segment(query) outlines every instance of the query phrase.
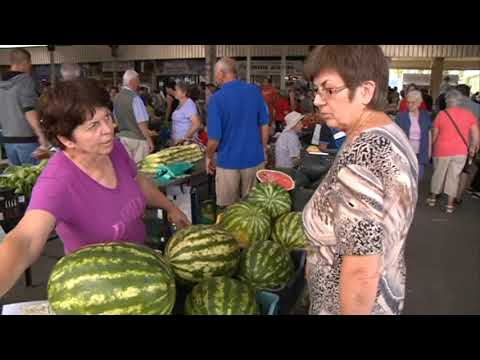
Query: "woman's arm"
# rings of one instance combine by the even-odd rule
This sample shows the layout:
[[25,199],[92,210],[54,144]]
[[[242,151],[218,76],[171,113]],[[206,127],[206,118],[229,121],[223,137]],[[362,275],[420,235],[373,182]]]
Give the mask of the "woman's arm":
[[41,210],[33,210],[27,212],[15,229],[6,235],[4,241],[0,246],[0,297],[4,295],[15,283],[21,275],[40,255],[48,238],[54,229],[56,220],[54,216],[48,212]]
[[151,180],[142,175],[137,175],[136,180],[139,186],[147,201],[147,206],[154,208],[159,208],[167,211],[168,215],[169,221],[176,225],[180,229],[189,226],[190,222],[183,212],[176,207],[171,201],[167,199],[165,195],[153,184]]
[[379,255],[371,256],[344,256],[343,259],[340,278],[340,315],[371,315],[377,292],[380,275],[379,272],[381,259]]
[[471,137],[470,156],[474,156],[478,153],[480,145],[480,132],[479,128],[478,123],[476,123],[470,128]]
[[191,121],[192,121],[192,125],[185,137],[186,139],[190,139],[194,137],[192,136],[200,129],[201,125],[201,120],[199,116],[197,115],[193,115]]
[[438,137],[439,132],[438,128],[433,127],[431,131],[431,145],[433,150],[433,146],[434,147]]

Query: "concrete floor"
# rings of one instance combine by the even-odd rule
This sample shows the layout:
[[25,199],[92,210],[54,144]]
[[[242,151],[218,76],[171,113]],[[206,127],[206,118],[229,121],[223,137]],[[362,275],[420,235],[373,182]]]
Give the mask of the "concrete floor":
[[[476,200],[467,195],[463,204],[453,215],[444,214],[442,206],[432,209],[425,205],[429,182],[425,181],[421,185],[419,203],[407,244],[406,254],[407,264],[407,292],[404,314],[480,314],[480,200]],[[49,274],[57,259],[63,255],[63,245],[58,239],[48,243],[43,255],[33,267],[33,287],[26,288],[23,276],[18,282],[0,301],[0,304],[5,304],[46,299],[46,286]]]

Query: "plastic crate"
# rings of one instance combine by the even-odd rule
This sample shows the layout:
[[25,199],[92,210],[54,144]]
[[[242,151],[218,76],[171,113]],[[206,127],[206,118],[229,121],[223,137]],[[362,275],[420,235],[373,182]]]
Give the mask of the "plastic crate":
[[294,306],[302,292],[304,288],[305,284],[305,276],[304,276],[306,257],[306,252],[302,250],[293,250],[291,254],[295,267],[295,272],[288,284],[282,288],[278,289],[265,289],[265,291],[275,294],[279,297],[279,314],[288,314]]
[[265,291],[261,291],[256,294],[256,299],[259,306],[261,315],[278,315],[279,311],[279,301],[280,299],[278,295]]
[[19,195],[15,194],[15,190],[6,188],[0,188],[0,225],[4,228],[5,232],[11,231],[18,223],[25,213],[26,207],[25,197],[23,195]]

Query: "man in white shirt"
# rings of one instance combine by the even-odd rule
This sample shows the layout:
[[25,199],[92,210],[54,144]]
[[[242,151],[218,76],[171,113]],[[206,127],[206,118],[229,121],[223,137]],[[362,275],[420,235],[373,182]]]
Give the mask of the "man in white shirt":
[[132,159],[137,163],[141,161],[150,153],[154,150],[154,145],[149,133],[148,125],[149,117],[147,110],[141,98],[137,93],[140,83],[138,74],[133,70],[127,70],[123,77],[123,86],[121,90],[114,100],[114,114],[118,124],[118,136]]
[[285,118],[286,126],[283,132],[282,132],[275,145],[275,167],[280,168],[292,168],[297,167],[300,161],[301,145],[299,138],[299,133],[302,131],[303,125],[302,121],[305,116],[297,112],[290,112]]

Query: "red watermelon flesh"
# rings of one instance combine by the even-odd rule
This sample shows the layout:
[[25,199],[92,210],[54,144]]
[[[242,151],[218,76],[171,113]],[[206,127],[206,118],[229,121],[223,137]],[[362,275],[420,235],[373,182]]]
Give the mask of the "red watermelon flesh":
[[292,191],[295,187],[295,181],[288,175],[284,173],[278,171],[272,170],[261,170],[257,172],[257,178],[260,183],[264,183],[271,182],[277,184],[283,188],[287,191]]

